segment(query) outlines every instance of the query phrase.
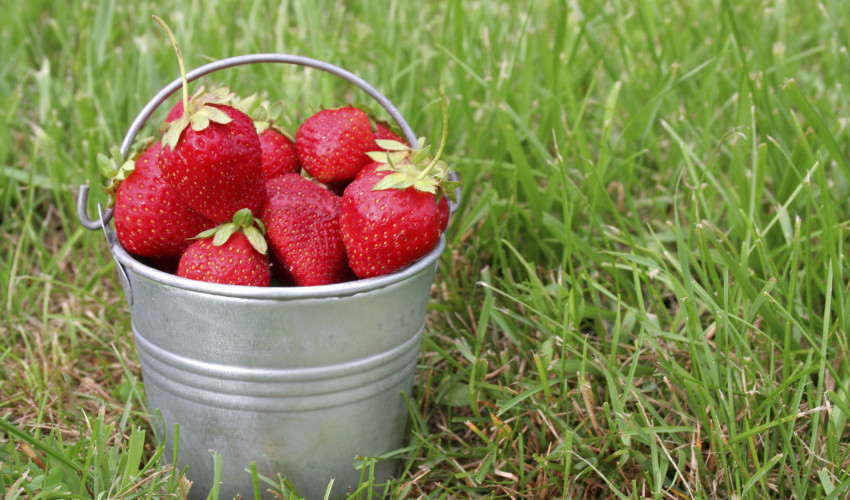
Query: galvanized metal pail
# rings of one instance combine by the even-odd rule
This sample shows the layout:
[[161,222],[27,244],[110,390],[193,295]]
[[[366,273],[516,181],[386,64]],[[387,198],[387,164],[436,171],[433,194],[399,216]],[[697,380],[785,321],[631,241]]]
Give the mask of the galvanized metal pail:
[[[356,457],[376,457],[401,447],[408,413],[401,392],[410,392],[418,357],[430,291],[445,241],[419,261],[392,275],[333,285],[295,288],[278,287],[264,288],[212,284],[184,279],[149,267],[126,253],[108,223],[112,213],[106,210],[94,222],[87,217],[88,186],[81,186],[77,204],[81,224],[90,229],[104,229],[131,312],[131,320],[150,409],[163,415],[157,432],[163,432],[169,458],[175,445],[172,430],[179,423],[177,469],[188,466],[187,477],[194,482],[190,498],[205,498],[214,485],[213,451],[222,455],[220,498],[252,495],[251,475],[245,470],[255,461],[259,473],[268,477],[285,476],[305,498],[322,498],[333,479],[333,496],[343,495],[361,480]],[[416,145],[416,136],[394,106],[367,82],[339,67],[304,57],[280,54],[254,54],[220,60],[188,72],[189,81],[224,68],[253,63],[287,63],[317,68],[348,80],[374,98],[400,126],[408,143]],[[137,134],[156,108],[182,85],[178,78],[157,94],[140,112],[120,148],[126,156]],[[376,462],[375,480],[381,483],[397,471],[398,461],[384,460]]]

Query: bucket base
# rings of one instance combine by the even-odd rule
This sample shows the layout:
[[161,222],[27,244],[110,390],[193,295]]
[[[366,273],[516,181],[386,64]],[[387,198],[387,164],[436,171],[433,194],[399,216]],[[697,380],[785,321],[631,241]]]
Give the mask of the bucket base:
[[[213,451],[222,455],[219,498],[232,500],[238,493],[244,498],[254,498],[250,464],[256,461],[258,473],[279,483],[279,476],[288,479],[302,497],[309,499],[324,498],[329,482],[333,480],[331,498],[344,498],[347,493],[356,489],[362,478],[369,478],[371,465],[356,456],[372,458],[401,447],[407,414],[398,410],[404,406],[399,386],[398,400],[393,401],[376,398],[337,408],[332,412],[320,411],[295,414],[261,414],[205,408],[201,405],[191,405],[165,397],[163,401],[150,403],[155,408],[183,407],[179,415],[160,410],[164,422],[172,423],[165,434],[166,456],[170,462],[173,452],[173,423],[179,423],[178,461],[176,471],[188,466],[185,477],[194,483],[187,498],[191,500],[205,500],[213,487],[214,475]],[[399,460],[377,460],[374,465],[374,484],[382,484],[398,473]],[[262,498],[278,498],[267,492],[271,486],[260,480]],[[265,439],[258,439],[256,429],[267,429]],[[365,421],[372,423],[368,426],[360,425]],[[163,399],[161,392],[157,399]]]

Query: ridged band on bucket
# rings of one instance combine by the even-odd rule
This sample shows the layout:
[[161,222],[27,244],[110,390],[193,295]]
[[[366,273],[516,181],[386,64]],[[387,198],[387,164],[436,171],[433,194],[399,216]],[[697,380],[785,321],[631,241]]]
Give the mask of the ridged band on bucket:
[[321,410],[349,404],[374,397],[412,376],[418,358],[421,335],[421,329],[416,335],[392,349],[372,357],[325,367],[293,369],[260,369],[214,364],[186,358],[159,348],[137,333],[136,344],[145,375],[145,385],[157,384],[161,389],[179,397],[212,407],[256,411],[295,412]]

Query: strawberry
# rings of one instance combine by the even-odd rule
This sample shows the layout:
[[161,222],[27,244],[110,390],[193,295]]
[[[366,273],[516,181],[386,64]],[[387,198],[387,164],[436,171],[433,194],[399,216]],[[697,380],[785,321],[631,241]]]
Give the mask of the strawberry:
[[[372,128],[373,139],[377,141],[388,140],[403,143],[407,143],[402,137],[402,133],[398,126],[380,117],[368,106],[361,104],[357,106],[366,113],[370,120]],[[377,150],[385,151],[387,150],[377,144]]]
[[[259,220],[254,218],[249,209],[241,209],[234,214],[232,221],[203,232],[197,236],[198,240],[188,247],[180,259],[177,272],[178,276],[190,279],[215,283],[251,286],[270,286],[270,270],[267,254],[267,245],[262,233],[263,225]],[[259,228],[254,226],[255,222]]]
[[450,216],[450,211],[448,203],[448,197],[443,196],[439,201],[437,207],[440,220],[440,224],[441,232],[445,232],[447,228]]
[[221,223],[229,220],[238,209],[246,208],[258,214],[262,209],[265,193],[262,176],[261,145],[251,117],[231,106],[234,95],[226,89],[219,89],[209,92],[202,92],[189,99],[186,78],[181,55],[172,33],[160,19],[156,18],[168,32],[176,51],[183,79],[183,115],[167,124],[163,137],[163,152],[162,171],[167,182],[177,189],[188,205],[209,219]]
[[[189,239],[202,231],[212,227],[214,223],[206,219],[185,204],[177,191],[164,180],[159,163],[162,152],[161,143],[157,141],[134,160],[126,162],[116,171],[109,160],[102,155],[98,157],[104,172],[112,175],[112,184],[106,188],[110,196],[110,206],[114,206],[114,217],[116,232],[119,241],[126,250],[135,256],[151,258],[155,262],[172,262],[192,243]],[[113,154],[120,162],[120,151]]]
[[365,112],[352,106],[347,106],[335,109],[324,109],[311,116],[301,124],[296,133],[296,148],[299,161],[304,169],[315,178],[323,183],[353,179],[357,172],[370,161],[366,153],[376,149],[369,118]]
[[299,174],[302,169],[298,161],[295,144],[289,137],[274,128],[266,128],[259,136],[262,152],[262,164],[263,176],[266,181],[273,178],[289,173]]
[[373,170],[353,181],[347,188],[343,196],[340,218],[340,226],[350,265],[356,275],[362,279],[392,273],[430,252],[437,245],[440,235],[440,222],[435,195],[412,188],[405,189],[373,190],[379,181],[388,176],[392,172]]
[[[373,137],[376,141],[385,140],[389,140],[401,143],[405,142],[388,124],[382,121],[375,120],[375,128],[373,131]],[[378,149],[386,151],[387,150],[378,145],[377,144]]]
[[284,114],[284,103],[279,101],[271,105],[268,101],[258,102],[256,94],[244,98],[235,100],[234,106],[250,116],[254,122],[259,138],[262,150],[262,157],[263,177],[265,181],[287,173],[301,173],[301,167],[297,157],[295,142],[291,135],[285,131],[281,124]]
[[[289,173],[296,174],[301,173],[301,165],[298,161],[298,154],[295,149],[295,141],[289,133],[285,131],[282,124],[284,113],[283,101],[271,105],[267,102],[262,102],[259,107],[249,113],[260,136],[260,145],[263,150],[263,179],[268,180]],[[243,100],[241,104],[250,103],[253,99],[250,97]],[[247,113],[246,109],[241,109]]]
[[288,173],[265,182],[268,195],[262,218],[267,228],[267,236],[272,256],[272,270],[276,278],[283,283],[299,286],[310,286],[337,283],[350,280],[353,276],[348,266],[338,220],[340,199],[324,188],[301,175]]
[[[215,222],[223,222],[230,219],[237,210],[244,208],[260,213],[265,195],[262,174],[262,148],[252,120],[242,112],[230,106],[218,103],[224,101],[226,97],[203,94],[188,103],[189,117],[184,115],[171,123],[163,138],[164,150],[162,169],[166,180],[179,191],[184,200],[194,209]],[[202,125],[189,127],[191,120],[201,121]]]
[[445,195],[452,197],[459,183],[448,180],[449,170],[445,163],[439,160],[445,145],[447,134],[447,104],[443,93],[444,129],[440,148],[435,157],[430,157],[430,148],[426,146],[421,150],[414,150],[397,141],[379,141],[389,151],[385,153],[374,152],[369,155],[377,162],[363,168],[344,192],[340,214],[340,228],[351,268],[358,277],[366,278],[384,275],[397,271],[425,255],[436,247],[448,218],[447,201],[445,210],[440,208]]
[[170,123],[174,121],[183,116],[183,104],[182,100],[176,102],[169,112],[165,119],[165,123]]

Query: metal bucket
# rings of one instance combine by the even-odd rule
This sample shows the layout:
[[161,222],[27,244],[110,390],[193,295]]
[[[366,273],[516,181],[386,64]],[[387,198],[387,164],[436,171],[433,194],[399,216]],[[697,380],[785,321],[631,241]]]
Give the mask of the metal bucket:
[[[77,212],[85,228],[104,229],[131,312],[131,321],[151,412],[158,409],[163,417],[156,430],[164,435],[169,458],[174,448],[172,429],[179,423],[177,470],[188,465],[187,476],[194,484],[189,498],[206,498],[214,479],[213,450],[222,456],[220,498],[251,497],[253,477],[245,470],[255,461],[259,473],[268,477],[284,476],[307,498],[323,498],[330,480],[334,480],[332,496],[340,496],[358,485],[361,477],[357,457],[376,457],[401,447],[408,413],[401,392],[410,393],[418,357],[430,291],[445,242],[444,237],[430,254],[395,274],[334,285],[293,288],[263,288],[213,284],[185,279],[150,268],[127,253],[107,223],[112,215],[108,210],[93,222],[87,215],[88,186],[81,186]],[[255,54],[220,60],[187,73],[190,81],[223,68],[252,63],[285,63],[313,67],[344,78],[372,96],[400,126],[408,142],[416,146],[416,136],[392,104],[366,82],[341,68],[308,58],[279,54]],[[137,134],[154,110],[182,85],[179,78],[157,94],[139,114],[121,145],[125,156]],[[398,471],[397,460],[376,461],[374,480],[381,483]]]

